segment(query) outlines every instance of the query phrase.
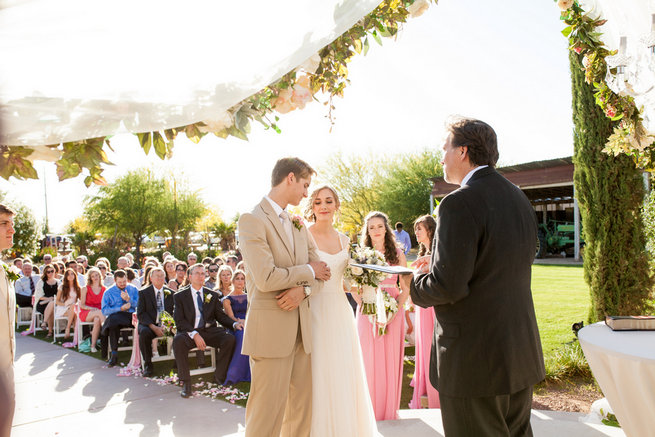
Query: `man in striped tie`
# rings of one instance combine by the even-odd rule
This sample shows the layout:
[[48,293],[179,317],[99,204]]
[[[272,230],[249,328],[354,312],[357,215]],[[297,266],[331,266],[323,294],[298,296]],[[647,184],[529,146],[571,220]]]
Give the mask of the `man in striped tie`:
[[32,307],[32,297],[35,291],[35,287],[40,278],[38,275],[34,274],[32,265],[30,261],[27,260],[22,263],[22,270],[23,276],[15,282],[14,288],[15,286],[16,302],[19,307]]

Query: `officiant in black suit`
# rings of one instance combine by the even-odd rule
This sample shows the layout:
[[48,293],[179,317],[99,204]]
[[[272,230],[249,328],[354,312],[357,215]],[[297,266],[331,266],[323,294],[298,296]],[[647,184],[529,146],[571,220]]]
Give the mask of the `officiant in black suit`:
[[537,225],[534,210],[523,192],[493,169],[498,159],[496,134],[488,124],[478,120],[460,118],[447,124],[449,134],[443,149],[443,168],[445,181],[461,186],[442,200],[438,208],[438,217],[429,272],[415,276],[405,275],[402,280],[409,282],[412,301],[423,308],[435,307],[436,319],[430,366],[430,381],[439,392],[445,436],[531,436],[530,415],[533,386],[545,377],[542,351],[531,292],[531,266],[534,258],[537,236]]
[[205,269],[203,264],[195,264],[189,268],[190,285],[183,288],[174,295],[174,319],[176,324],[177,332],[173,342],[173,348],[178,369],[179,378],[183,383],[182,397],[187,398],[192,394],[190,375],[188,363],[188,351],[195,347],[204,351],[208,345],[217,348],[216,357],[216,366],[214,378],[219,385],[225,381],[228,367],[234,351],[236,341],[234,336],[225,328],[243,329],[241,322],[235,322],[224,313],[218,294],[204,287],[205,277]]
[[164,333],[160,322],[161,318],[161,314],[165,311],[172,315],[174,306],[173,291],[164,285],[166,277],[165,271],[160,267],[155,267],[150,272],[150,285],[139,290],[139,297],[137,309],[139,345],[144,364],[143,377],[149,377],[153,375],[152,354],[152,340],[157,337],[162,337]]

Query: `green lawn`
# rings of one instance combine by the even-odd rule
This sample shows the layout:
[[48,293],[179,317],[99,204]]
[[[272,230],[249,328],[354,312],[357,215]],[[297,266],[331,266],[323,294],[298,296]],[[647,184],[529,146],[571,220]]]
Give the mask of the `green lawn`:
[[572,323],[586,320],[589,312],[590,304],[589,289],[583,278],[583,268],[579,266],[565,266],[533,265],[532,288],[534,304],[545,358],[549,356],[557,349],[574,338],[571,328]]

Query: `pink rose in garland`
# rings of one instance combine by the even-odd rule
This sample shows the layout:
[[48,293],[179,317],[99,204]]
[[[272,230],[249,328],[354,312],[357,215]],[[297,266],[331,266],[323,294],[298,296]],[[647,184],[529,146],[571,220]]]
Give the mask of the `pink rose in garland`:
[[300,76],[296,81],[294,85],[291,100],[293,105],[300,109],[304,109],[305,105],[312,100],[312,96],[311,89],[310,80],[308,76]]
[[557,4],[560,9],[564,11],[570,9],[574,2],[574,0],[558,0]]
[[288,88],[280,91],[278,97],[274,100],[273,105],[274,109],[281,114],[285,114],[292,111],[296,109],[291,100],[292,96],[292,90]]

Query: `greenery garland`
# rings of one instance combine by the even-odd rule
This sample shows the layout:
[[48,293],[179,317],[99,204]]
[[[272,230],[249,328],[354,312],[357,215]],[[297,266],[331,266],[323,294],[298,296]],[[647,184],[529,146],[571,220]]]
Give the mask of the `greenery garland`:
[[[608,86],[605,80],[608,69],[606,57],[615,55],[618,51],[610,51],[605,47],[600,39],[601,33],[595,29],[608,21],[600,18],[592,18],[581,8],[577,0],[556,0],[561,10],[560,19],[568,25],[561,33],[569,39],[569,49],[582,56],[582,69],[585,74],[585,81],[589,84],[593,85],[596,104],[601,107],[606,116],[613,121],[613,132],[609,137],[602,152],[616,156],[620,154],[625,154],[631,156],[637,167],[651,171],[655,169],[655,137],[647,132],[643,124],[642,112],[636,105],[633,97],[614,93]],[[610,69],[611,74],[616,74],[616,69]]]
[[[173,151],[174,141],[178,134],[183,132],[193,143],[198,143],[202,137],[210,133],[222,138],[232,136],[245,140],[250,132],[252,121],[258,121],[267,129],[271,129],[279,133],[278,116],[272,113],[284,114],[304,107],[319,91],[327,95],[329,116],[332,122],[333,96],[343,96],[344,90],[349,83],[347,65],[356,54],[367,54],[371,38],[381,45],[383,38],[394,37],[409,17],[416,17],[422,14],[433,1],[436,5],[438,0],[384,0],[378,7],[330,44],[325,47],[301,66],[231,108],[217,120],[201,122],[155,132],[136,133],[140,146],[147,155],[152,148],[160,159],[171,158]],[[87,187],[92,184],[105,185],[106,181],[102,175],[104,165],[111,165],[104,150],[111,149],[110,136],[47,146],[45,154],[55,161],[59,180],[75,177],[87,170],[88,174],[83,181]],[[0,175],[7,180],[12,176],[22,180],[39,178],[31,162],[36,159],[44,159],[44,152],[29,147],[1,145],[0,150]]]

